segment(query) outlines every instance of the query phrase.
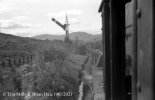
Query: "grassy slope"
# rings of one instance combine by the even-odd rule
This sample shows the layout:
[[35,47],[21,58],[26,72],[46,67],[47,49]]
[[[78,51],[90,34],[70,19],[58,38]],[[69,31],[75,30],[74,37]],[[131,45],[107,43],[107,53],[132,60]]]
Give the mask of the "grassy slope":
[[[8,73],[2,70],[0,79],[2,80],[0,83],[0,88],[3,88],[0,92],[7,91],[12,91],[14,92],[19,90],[19,86],[22,85],[22,91],[29,91],[34,90],[43,92],[41,91],[44,89],[50,91],[49,88],[53,89],[53,91],[56,91],[58,86],[58,90],[64,87],[65,86],[64,90],[65,89],[69,92],[68,87],[70,88],[71,86],[71,91],[75,91],[75,97],[78,96],[78,87],[80,78],[79,77],[79,72],[81,68],[81,66],[84,61],[86,57],[86,56],[75,55],[75,54],[69,56],[69,58],[65,59],[64,63],[61,67],[58,65],[54,68],[53,62],[49,62],[45,63],[42,59],[46,58],[51,59],[55,59],[55,60],[60,56],[58,55],[63,56],[63,52],[65,52],[66,46],[60,41],[55,41],[55,45],[56,51],[53,50],[54,45],[51,45],[51,41],[47,41],[39,40],[28,38],[24,38],[6,34],[1,33],[0,36],[0,49],[1,53],[0,53],[3,58],[5,57],[22,56],[28,54],[30,54],[37,50],[38,48],[42,47],[48,57],[44,56],[42,56],[37,60],[30,64],[19,67],[20,68],[6,69]],[[56,77],[54,81],[53,81],[52,77],[53,73],[57,73]],[[45,48],[48,48],[50,45],[52,50],[46,51]],[[10,84],[6,84],[6,86],[4,86],[4,82],[8,79],[7,83],[12,83]],[[52,83],[55,81],[57,85],[51,85],[51,81]],[[19,53],[19,51],[23,53],[25,54],[17,54],[15,53]],[[30,79],[30,80],[33,79],[34,80],[30,82],[28,81],[25,81]],[[43,52],[38,53],[41,55]],[[49,57],[53,56],[53,58]],[[35,85],[36,83],[37,81],[37,85]],[[68,99],[66,98],[66,100],[70,100]],[[61,99],[64,100],[64,98]],[[53,54],[54,51],[54,56]],[[71,53],[70,51],[69,54]],[[34,77],[37,76],[39,77]]]
[[37,50],[38,47],[42,47],[47,45],[48,43],[49,45],[49,41],[38,40],[36,39],[28,38],[20,37],[8,34],[0,33],[0,60],[4,60],[3,59],[8,57],[11,58],[9,57],[13,58],[18,57],[25,56],[33,54],[35,50]]

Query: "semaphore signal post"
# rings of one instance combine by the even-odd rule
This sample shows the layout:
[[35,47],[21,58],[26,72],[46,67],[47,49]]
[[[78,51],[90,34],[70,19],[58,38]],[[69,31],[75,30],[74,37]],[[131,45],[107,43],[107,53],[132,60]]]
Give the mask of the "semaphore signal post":
[[71,44],[71,41],[69,37],[69,24],[70,26],[67,15],[66,13],[66,20],[64,25],[62,24],[54,18],[51,19],[51,20],[61,27],[66,33],[66,35],[64,41],[65,43],[70,44]]

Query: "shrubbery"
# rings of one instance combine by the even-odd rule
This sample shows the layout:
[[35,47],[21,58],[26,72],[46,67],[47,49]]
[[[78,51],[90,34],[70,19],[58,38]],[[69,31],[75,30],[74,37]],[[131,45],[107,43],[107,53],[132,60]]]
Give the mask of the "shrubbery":
[[78,50],[78,54],[82,55],[86,55],[87,51],[87,49],[85,45],[83,44],[84,45],[79,45],[78,48],[77,52]]
[[72,72],[68,69],[68,64],[67,66],[64,62],[65,58],[70,54],[68,54],[69,50],[71,52],[66,46],[62,47],[56,47],[52,46],[47,49],[47,48],[43,50],[38,51],[36,54],[35,60],[31,64],[22,66],[18,71],[21,77],[22,83],[22,91],[25,92],[32,92],[45,93],[43,92],[52,93],[61,92],[61,93],[65,92],[72,93],[72,96],[64,96],[43,97],[31,97],[31,100],[75,100],[75,99],[78,95],[78,83],[74,77],[70,74],[67,74]]
[[[79,81],[78,76],[79,72],[77,70],[73,69],[71,65],[70,64],[66,62],[66,58],[71,54],[73,50],[72,46],[68,47],[68,45],[60,41],[52,42],[50,45],[42,47],[35,52],[35,57],[33,61],[31,63],[18,67],[15,66],[11,68],[2,68],[0,74],[0,82],[1,80],[0,87],[1,92],[0,99],[3,100],[74,100],[77,98],[78,94],[78,89]],[[6,97],[2,96],[3,91],[4,92],[25,92],[23,93],[32,92],[41,93],[48,92],[46,93],[63,92],[70,92],[72,96],[60,96],[62,97],[56,96],[49,97],[43,96],[39,97],[35,96],[31,97]]]
[[98,41],[90,42],[87,43],[87,47],[93,49],[100,49],[98,50],[103,51],[103,46],[102,41],[103,43],[102,39],[101,42],[99,39]]

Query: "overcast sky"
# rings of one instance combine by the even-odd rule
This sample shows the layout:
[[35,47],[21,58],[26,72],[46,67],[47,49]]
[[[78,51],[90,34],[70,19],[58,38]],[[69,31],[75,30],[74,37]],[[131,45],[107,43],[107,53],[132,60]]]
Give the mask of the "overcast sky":
[[53,17],[59,21],[63,24],[65,23],[65,18],[67,12],[69,20],[70,26],[70,32],[82,31],[87,32],[93,34],[100,34],[101,32],[101,16],[98,12],[98,9],[101,2],[101,0],[0,0],[0,31],[20,36],[27,36],[25,37],[32,36],[42,34],[65,34],[65,32],[58,26],[53,22],[51,20]]

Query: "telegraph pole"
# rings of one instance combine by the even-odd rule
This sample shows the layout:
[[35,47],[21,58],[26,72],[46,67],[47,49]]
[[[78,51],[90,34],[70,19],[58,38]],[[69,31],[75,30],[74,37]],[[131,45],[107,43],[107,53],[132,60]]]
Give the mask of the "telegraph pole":
[[77,49],[78,41],[78,37],[76,35],[76,52],[77,54]]

